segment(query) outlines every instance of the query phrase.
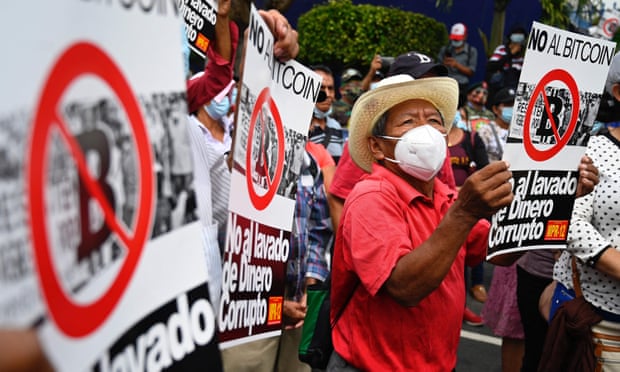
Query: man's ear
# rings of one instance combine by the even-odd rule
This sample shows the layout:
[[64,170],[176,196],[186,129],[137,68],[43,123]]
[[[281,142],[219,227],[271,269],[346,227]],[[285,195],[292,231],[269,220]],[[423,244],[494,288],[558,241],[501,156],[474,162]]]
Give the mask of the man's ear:
[[501,114],[501,110],[499,106],[500,105],[493,105],[491,106],[491,110],[496,116],[500,116]]
[[375,160],[380,161],[384,159],[385,155],[381,146],[380,140],[375,137],[369,137],[368,140],[368,144],[369,148],[373,155],[375,159]]
[[614,83],[612,86],[612,94],[615,99],[615,100],[620,102],[620,83]]

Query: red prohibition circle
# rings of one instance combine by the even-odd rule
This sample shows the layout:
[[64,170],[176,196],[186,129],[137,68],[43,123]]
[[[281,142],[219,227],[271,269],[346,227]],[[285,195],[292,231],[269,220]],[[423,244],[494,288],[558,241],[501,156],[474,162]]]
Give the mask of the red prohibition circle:
[[605,20],[602,27],[603,31],[606,36],[610,38],[614,36],[615,30],[619,22],[618,18],[610,18],[606,20]]
[[[39,282],[51,316],[59,328],[67,335],[73,337],[82,337],[96,330],[108,317],[116,306],[128,285],[149,235],[153,210],[154,184],[152,172],[152,156],[145,124],[142,117],[140,107],[122,73],[109,56],[95,45],[85,42],[79,42],[66,49],[56,62],[44,84],[34,119],[31,137],[31,145],[26,156],[30,161],[25,172],[28,178],[28,197],[31,234]],[[60,133],[76,163],[79,175],[91,196],[98,202],[103,211],[105,222],[127,248],[127,255],[114,281],[102,296],[88,304],[80,304],[73,301],[64,290],[54,266],[51,253],[51,247],[47,239],[45,187],[47,180],[47,149],[50,142],[53,128]],[[127,231],[117,219],[97,181],[91,177],[80,146],[63,122],[59,109],[61,97],[73,81],[85,75],[93,75],[107,83],[113,90],[122,104],[132,127],[138,156],[140,189],[134,231]]]
[[[248,142],[246,152],[246,182],[250,199],[254,207],[258,210],[263,210],[267,207],[274,197],[277,191],[282,177],[283,171],[285,144],[284,130],[281,118],[277,107],[270,95],[269,88],[264,88],[257,98],[251,117],[248,136]],[[252,157],[253,137],[257,119],[263,109],[264,103],[267,103],[274,120],[276,129],[277,153],[277,159],[275,175],[265,194],[261,196],[256,193],[255,187],[252,178]],[[266,149],[257,149],[263,151]]]
[[[544,161],[549,159],[556,155],[568,142],[572,136],[576,128],[580,104],[579,91],[576,83],[572,76],[565,70],[555,69],[545,74],[534,90],[527,108],[524,123],[524,127],[523,140],[525,149],[530,158],[537,161]],[[560,80],[568,87],[573,103],[570,120],[567,130],[561,138],[558,132],[558,124],[553,122],[552,115],[548,115],[556,137],[557,143],[553,146],[545,150],[541,150],[535,147],[531,139],[530,129],[532,112],[539,95],[542,94],[545,109],[548,110],[548,104],[546,100],[545,89],[546,85],[550,82]]]

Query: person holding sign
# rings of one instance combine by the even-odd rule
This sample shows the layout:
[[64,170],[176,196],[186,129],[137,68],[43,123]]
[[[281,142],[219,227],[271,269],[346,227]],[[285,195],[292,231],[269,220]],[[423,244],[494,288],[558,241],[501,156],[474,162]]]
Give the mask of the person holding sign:
[[[239,38],[237,26],[229,18],[231,0],[220,0],[215,31],[215,38],[207,51],[208,60],[204,72],[197,74],[188,81],[187,97],[189,116],[189,128],[194,154],[198,208],[201,220],[205,226],[205,235],[211,232],[214,222],[219,230],[219,243],[205,247],[210,267],[209,290],[215,298],[212,302],[217,310],[221,288],[221,271],[220,250],[224,249],[231,175],[227,162],[232,143],[232,121],[227,116],[230,105],[235,102],[233,72],[236,57],[235,53]],[[278,347],[278,337],[273,337],[268,339],[237,346],[222,351],[222,361],[225,370],[246,371],[273,371]],[[258,11],[275,37],[273,53],[281,62],[295,57],[298,53],[297,32],[290,25],[284,16],[275,10]],[[213,236],[205,240],[214,241]]]
[[465,305],[464,264],[473,252],[466,252],[464,244],[471,234],[486,234],[488,225],[483,220],[511,202],[513,198],[510,181],[512,176],[507,162],[496,162],[471,175],[461,187],[457,200],[456,192],[435,178],[445,161],[447,146],[445,136],[451,125],[457,108],[458,84],[453,78],[440,77],[415,80],[409,75],[402,74],[383,79],[377,88],[362,95],[354,106],[350,122],[349,152],[354,162],[370,174],[358,182],[346,200],[336,240],[332,270],[331,320],[340,314],[332,333],[334,348],[327,371],[359,369],[364,370],[453,370],[456,364],[458,344]]
[[[567,239],[567,246],[554,266],[553,276],[560,288],[575,297],[574,279],[575,268],[578,272],[578,284],[586,301],[591,304],[603,320],[591,327],[597,361],[596,370],[613,371],[620,371],[620,351],[617,340],[620,340],[620,231],[619,227],[620,209],[620,196],[618,189],[620,176],[620,54],[616,54],[612,62],[605,87],[606,93],[613,97],[613,103],[606,114],[611,122],[607,123],[608,131],[590,138],[586,152],[599,171],[600,181],[591,193],[576,199],[573,209]],[[559,355],[555,355],[546,362],[561,365],[571,357],[558,351]],[[571,266],[572,257],[576,258],[576,266]],[[555,336],[549,331],[547,338]],[[558,317],[561,309],[554,315]],[[539,368],[544,365],[542,360]]]
[[[187,97],[191,138],[200,138],[194,141],[195,149],[200,148],[204,150],[200,156],[193,158],[203,166],[196,167],[196,176],[205,179],[203,168],[208,170],[208,181],[197,180],[198,185],[210,184],[210,196],[205,194],[204,188],[197,188],[199,217],[208,227],[216,222],[218,230],[218,244],[223,252],[228,212],[228,194],[230,187],[230,174],[227,163],[227,156],[232,144],[232,120],[227,116],[234,97],[232,96],[234,83],[233,72],[235,53],[239,39],[238,29],[235,23],[229,19],[230,1],[220,1],[215,29],[216,37],[207,50],[208,61],[204,71],[194,75],[187,83]],[[207,196],[211,203],[204,203]],[[204,142],[205,147],[199,143]]]
[[[551,250],[529,250],[495,256],[488,261],[496,265],[509,266],[516,262],[517,278],[517,286],[516,291],[518,308],[524,332],[524,347],[521,371],[536,371],[542,354],[548,327],[548,323],[539,312],[539,299],[545,288],[552,282],[553,268],[555,261],[555,252]],[[592,160],[587,156],[583,156],[579,165],[579,177],[576,198],[591,192],[599,181],[598,169],[593,165]]]

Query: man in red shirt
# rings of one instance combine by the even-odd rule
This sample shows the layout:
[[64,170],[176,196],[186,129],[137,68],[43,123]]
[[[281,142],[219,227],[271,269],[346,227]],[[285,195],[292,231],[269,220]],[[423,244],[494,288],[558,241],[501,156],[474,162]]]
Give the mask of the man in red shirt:
[[[328,190],[328,196],[334,227],[338,226],[344,202],[356,183],[367,173],[356,165],[352,160],[349,154],[348,146],[348,142],[346,142],[331,185]],[[387,77],[400,74],[409,74],[415,79],[443,76],[448,76],[448,71],[446,67],[437,63],[427,55],[415,51],[411,51],[400,55],[396,58],[390,67]],[[443,167],[438,174],[438,177],[445,183],[452,188],[456,187],[449,156],[447,156]]]
[[[463,273],[465,262],[475,252],[466,252],[464,246],[472,236],[485,236],[488,224],[480,221],[510,203],[513,197],[510,183],[511,173],[506,162],[496,162],[470,176],[461,189],[457,200],[455,191],[435,178],[444,163],[446,151],[445,136],[457,109],[458,85],[454,79],[442,77],[415,80],[409,75],[395,75],[382,80],[378,88],[361,96],[353,109],[350,124],[349,150],[354,163],[370,174],[358,182],[346,200],[337,236],[333,260],[332,274],[331,319],[335,325],[332,334],[335,351],[327,370],[341,370],[350,366],[364,370],[417,371],[450,371],[455,367],[458,343],[465,301]],[[486,254],[481,246],[477,256]]]

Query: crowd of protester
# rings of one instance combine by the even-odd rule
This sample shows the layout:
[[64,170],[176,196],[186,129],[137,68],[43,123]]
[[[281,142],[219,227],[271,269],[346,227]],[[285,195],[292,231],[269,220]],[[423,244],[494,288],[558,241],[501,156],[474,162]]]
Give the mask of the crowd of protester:
[[[224,350],[223,357],[225,370],[310,371],[310,366],[298,361],[297,350],[306,313],[305,288],[332,275],[332,318],[339,307],[343,309],[332,332],[334,350],[327,371],[384,370],[452,370],[457,368],[457,352],[461,323],[489,327],[501,340],[502,371],[536,371],[544,343],[546,326],[530,320],[539,316],[538,299],[549,279],[531,288],[520,278],[531,261],[535,267],[542,262],[528,257],[547,252],[527,253],[516,263],[516,255],[497,260],[488,293],[483,280],[488,229],[491,214],[512,202],[509,165],[502,158],[523,60],[526,29],[516,27],[507,34],[506,44],[496,47],[485,66],[477,66],[477,50],[467,43],[467,26],[459,22],[450,28],[450,44],[440,50],[437,60],[412,50],[392,59],[374,55],[365,74],[351,66],[337,76],[326,64],[309,67],[322,77],[321,92],[308,126],[308,140],[296,187],[295,229],[292,238],[292,251],[287,267],[283,335]],[[600,176],[590,157],[584,157],[579,166],[579,197],[593,190]],[[482,317],[465,306],[468,294],[484,305]],[[485,70],[485,81],[470,81],[477,69]],[[412,145],[425,149],[413,157],[405,150]],[[608,253],[603,262],[616,265]]]
[[[311,371],[310,367],[296,359],[306,308],[305,288],[332,275],[332,316],[339,307],[345,308],[332,332],[334,349],[327,371],[458,370],[457,353],[462,323],[489,327],[501,340],[502,371],[537,371],[548,326],[538,310],[538,298],[554,277],[567,288],[572,288],[569,260],[571,254],[578,256],[584,296],[607,316],[598,327],[618,333],[620,280],[617,177],[620,109],[612,105],[609,130],[594,139],[578,168],[580,186],[569,237],[569,248],[557,261],[552,251],[537,251],[494,260],[495,267],[484,260],[491,215],[513,201],[510,165],[502,159],[524,55],[527,30],[517,27],[508,32],[505,44],[496,47],[485,65],[477,65],[478,51],[467,42],[467,26],[460,22],[450,27],[449,45],[441,48],[436,59],[414,51],[404,51],[387,66],[380,54],[373,57],[365,74],[351,66],[338,73],[324,64],[309,67],[322,77],[321,94],[308,121],[307,141],[296,184],[295,225],[287,268],[282,335],[228,348],[221,355],[226,371]],[[219,272],[221,264],[230,187],[230,152],[234,130],[233,115],[237,92],[234,69],[239,32],[229,17],[230,0],[219,0],[215,39],[210,46],[205,70],[187,79],[188,124],[193,160],[208,165],[190,177],[177,162],[169,166],[181,169],[170,182],[174,199],[183,191],[195,200],[196,213],[187,213],[186,219],[198,219],[219,244],[209,257],[210,272]],[[278,11],[260,11],[276,38],[274,49],[279,60],[295,58],[298,52],[297,33]],[[620,60],[615,57],[605,91],[615,104],[620,96]],[[40,351],[29,338],[32,354],[20,357],[33,360],[32,368],[41,368]],[[484,304],[481,316],[465,306],[467,295]],[[484,287],[484,266],[494,269],[490,288]],[[477,70],[485,70],[485,81],[470,81]],[[218,286],[210,283],[216,310]],[[24,369],[20,362],[0,370]],[[169,226],[162,218],[160,234]],[[192,182],[207,187],[189,187]]]

